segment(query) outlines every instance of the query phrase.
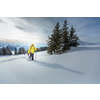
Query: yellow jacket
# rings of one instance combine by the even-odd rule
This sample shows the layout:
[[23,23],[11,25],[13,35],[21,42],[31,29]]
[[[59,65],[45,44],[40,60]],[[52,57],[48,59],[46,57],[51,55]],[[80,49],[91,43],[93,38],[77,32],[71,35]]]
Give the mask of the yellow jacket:
[[30,48],[28,50],[28,54],[31,53],[33,54],[35,49],[36,50],[37,50],[34,46],[30,46]]

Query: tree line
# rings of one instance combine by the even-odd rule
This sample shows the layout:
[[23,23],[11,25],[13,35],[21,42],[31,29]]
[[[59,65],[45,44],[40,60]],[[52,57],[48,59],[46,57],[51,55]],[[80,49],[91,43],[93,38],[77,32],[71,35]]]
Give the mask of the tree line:
[[25,48],[20,47],[17,53],[17,48],[15,48],[15,52],[14,53],[15,55],[19,54],[23,54],[27,53],[27,49],[26,51]]
[[[0,49],[0,55],[12,55],[12,52],[10,48],[9,47],[9,46],[5,47],[4,47]],[[14,53],[15,55],[18,54],[24,54],[28,52],[23,48],[21,46],[18,51],[17,53],[17,49],[16,47]]]
[[[12,52],[9,46],[5,47],[4,47],[0,49],[0,55],[12,55]],[[24,49],[26,48],[21,47],[17,50],[16,46],[14,50],[14,55],[23,54],[27,54],[28,52],[29,51]],[[38,50],[36,51],[35,52],[43,51],[47,50],[47,47],[41,47],[36,49]]]
[[56,54],[60,54],[66,52],[68,51],[66,50],[69,50],[71,46],[73,46],[77,47],[79,44],[77,40],[79,40],[79,36],[78,38],[77,34],[74,34],[76,31],[74,27],[72,26],[74,25],[72,25],[70,30],[68,31],[69,28],[67,27],[68,23],[67,25],[67,20],[65,20],[62,28],[61,29],[58,21],[54,28],[52,32],[51,36],[48,36],[47,44],[48,46],[47,53],[50,54],[55,53]]
[[4,47],[0,49],[0,55],[12,55],[12,53],[9,47],[7,46],[8,47]]

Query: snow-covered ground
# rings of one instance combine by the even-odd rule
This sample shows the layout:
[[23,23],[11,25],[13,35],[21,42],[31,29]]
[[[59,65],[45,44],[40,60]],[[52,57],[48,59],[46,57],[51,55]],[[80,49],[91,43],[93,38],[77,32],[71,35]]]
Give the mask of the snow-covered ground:
[[71,50],[67,51],[69,52],[64,54],[58,55],[49,55],[45,52],[47,51],[37,52],[37,56],[34,61],[27,61],[27,55],[16,55],[0,56],[0,83],[3,84],[100,84],[100,45],[95,45],[93,46],[86,46],[72,47]]

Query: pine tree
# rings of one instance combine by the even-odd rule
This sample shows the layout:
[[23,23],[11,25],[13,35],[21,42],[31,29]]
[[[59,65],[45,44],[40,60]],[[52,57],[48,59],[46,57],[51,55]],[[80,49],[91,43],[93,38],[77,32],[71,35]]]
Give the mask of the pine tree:
[[6,55],[6,52],[4,46],[2,49],[2,55]]
[[22,54],[25,54],[25,50],[26,49],[22,48]]
[[57,54],[61,54],[61,40],[62,36],[61,33],[61,29],[59,29],[60,25],[59,27],[59,23],[57,23],[56,30],[53,32],[55,32],[56,42],[56,52]]
[[78,39],[77,34],[74,34],[76,30],[75,31],[75,27],[74,29],[72,25],[71,27],[70,34],[70,46],[75,46],[75,47],[80,44],[76,41],[80,39],[79,38]]
[[48,54],[52,54],[53,50],[55,54],[55,50],[54,43],[52,35],[51,36],[50,38],[48,35],[49,41],[47,41],[48,49],[47,47],[47,52]]
[[9,47],[7,46],[5,49],[6,55],[12,55],[12,53]]
[[14,53],[16,56],[17,52],[17,48],[15,48],[15,51]]
[[18,51],[18,54],[22,54],[22,48],[20,47]]
[[53,50],[54,52],[55,53],[60,54],[61,52],[61,31],[60,26],[58,21],[57,23],[54,29],[53,29],[51,37],[48,36],[49,40],[48,38],[47,44],[48,46],[47,53],[52,54]]
[[62,28],[62,52],[66,52],[65,51],[70,49],[69,34],[68,29],[67,24],[68,26],[67,21],[68,20],[65,20]]
[[0,55],[2,55],[2,49],[0,49]]

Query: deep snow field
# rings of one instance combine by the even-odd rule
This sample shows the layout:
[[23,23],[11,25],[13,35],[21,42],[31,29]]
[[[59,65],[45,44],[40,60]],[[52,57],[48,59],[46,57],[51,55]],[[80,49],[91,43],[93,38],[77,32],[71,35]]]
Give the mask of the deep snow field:
[[37,58],[35,52],[35,60],[33,61],[27,61],[27,55],[13,55],[9,56],[9,55],[4,56],[0,56],[0,84],[100,84],[100,45],[91,45],[89,46],[85,46],[73,47],[66,53],[59,55],[49,55],[45,52],[47,51],[37,52]]

